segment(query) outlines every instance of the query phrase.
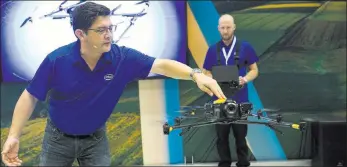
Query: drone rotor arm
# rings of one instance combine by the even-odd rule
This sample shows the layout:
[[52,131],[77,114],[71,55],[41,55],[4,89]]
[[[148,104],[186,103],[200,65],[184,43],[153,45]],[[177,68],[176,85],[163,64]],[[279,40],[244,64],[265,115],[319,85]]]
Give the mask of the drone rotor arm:
[[203,126],[217,124],[222,122],[219,121],[213,121],[209,122],[204,122],[196,123],[181,125],[175,126],[171,126],[167,123],[164,124],[163,129],[165,135],[167,135],[172,131],[176,129],[191,128],[195,127],[199,127]]
[[259,118],[270,122],[264,122],[261,124],[271,124],[271,125],[287,127],[299,130],[304,130],[305,128],[305,123],[302,122],[298,124],[294,123],[284,122],[282,121],[282,117],[283,116],[279,115],[278,114],[276,119],[273,119],[261,116],[254,114],[250,114],[250,116],[258,117]]
[[112,43],[118,43],[119,40],[122,39],[122,38],[133,24],[131,21],[130,24],[128,26],[119,37],[120,38],[116,40]]
[[283,127],[291,128],[299,130],[303,130],[304,128],[304,123],[296,124],[295,123],[283,122],[278,123],[277,121],[273,120],[270,122],[262,122],[254,121],[242,120],[238,120],[231,123],[240,124],[260,124],[268,126],[268,125],[272,126],[276,126]]
[[274,119],[262,116],[262,114],[260,113],[256,113],[258,114],[250,114],[247,116],[257,117],[259,121],[260,119],[263,120],[272,122],[276,122],[278,123],[283,122],[282,119],[282,115],[278,114],[276,118],[277,119]]
[[[136,17],[133,17],[130,22],[126,29],[124,30],[117,40],[116,40],[112,43],[118,43],[119,40],[122,39],[122,38],[130,28],[130,27],[134,25],[134,21],[136,21]],[[119,15],[117,14],[112,14],[115,15]],[[123,15],[122,13],[121,15]]]

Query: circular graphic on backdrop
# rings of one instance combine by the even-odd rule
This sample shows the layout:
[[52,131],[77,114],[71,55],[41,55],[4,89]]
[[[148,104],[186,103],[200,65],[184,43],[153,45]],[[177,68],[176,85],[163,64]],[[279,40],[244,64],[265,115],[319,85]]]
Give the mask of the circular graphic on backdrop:
[[[56,49],[77,40],[71,26],[69,17],[58,19],[53,19],[50,17],[39,18],[56,10],[63,1],[17,1],[10,4],[3,5],[2,26],[2,46],[3,68],[5,69],[4,80],[6,83],[6,78],[16,78],[22,80],[30,80],[34,75],[38,67],[46,55]],[[124,14],[122,15],[112,16],[112,22],[118,25],[117,31],[114,35],[114,40],[117,41],[121,35],[127,28],[132,18],[130,14],[138,14],[144,10],[146,11],[144,15],[136,18],[133,25],[129,29],[119,40],[118,45],[130,47],[138,50],[153,57],[175,59],[173,60],[181,59],[182,49],[187,47],[181,42],[186,38],[182,28],[186,24],[178,12],[176,2],[154,1],[149,1],[149,4],[144,3],[136,4],[141,1],[97,1],[96,3],[103,4],[112,10],[117,7],[116,14]],[[78,3],[78,1],[66,1],[61,7],[68,7]],[[67,11],[62,11],[51,16],[57,17],[68,16]]]

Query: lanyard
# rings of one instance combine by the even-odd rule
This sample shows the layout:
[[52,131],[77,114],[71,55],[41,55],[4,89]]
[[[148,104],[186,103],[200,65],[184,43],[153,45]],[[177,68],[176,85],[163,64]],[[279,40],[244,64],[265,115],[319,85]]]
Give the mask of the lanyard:
[[236,36],[234,36],[233,42],[231,47],[227,55],[226,54],[225,48],[223,46],[222,51],[224,56],[226,60],[226,65],[229,63],[227,63],[229,58],[230,58],[232,50],[233,50],[236,42]]

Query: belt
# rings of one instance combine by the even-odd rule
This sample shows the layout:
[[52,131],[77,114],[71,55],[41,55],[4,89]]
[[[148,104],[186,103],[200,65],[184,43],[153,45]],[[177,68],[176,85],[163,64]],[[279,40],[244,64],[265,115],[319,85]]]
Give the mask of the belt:
[[47,124],[48,122],[52,127],[54,129],[58,131],[58,133],[59,133],[66,137],[73,138],[77,138],[81,139],[88,138],[94,136],[97,132],[101,130],[101,128],[97,130],[93,133],[86,135],[74,135],[65,133],[60,130],[58,130],[60,129],[56,127],[52,121],[48,118],[47,120]]

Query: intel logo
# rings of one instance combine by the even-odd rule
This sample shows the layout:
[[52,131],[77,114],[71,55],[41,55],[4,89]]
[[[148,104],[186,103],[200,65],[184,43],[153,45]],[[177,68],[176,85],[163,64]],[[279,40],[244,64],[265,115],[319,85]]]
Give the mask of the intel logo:
[[108,81],[113,79],[114,75],[112,74],[107,74],[104,76],[104,80]]

